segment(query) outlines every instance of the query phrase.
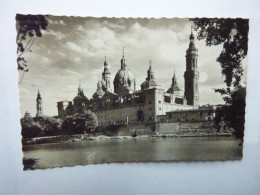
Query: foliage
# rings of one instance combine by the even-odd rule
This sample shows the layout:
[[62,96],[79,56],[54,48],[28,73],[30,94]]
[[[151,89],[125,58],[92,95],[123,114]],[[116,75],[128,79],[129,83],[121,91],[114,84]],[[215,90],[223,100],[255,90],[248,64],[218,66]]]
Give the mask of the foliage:
[[226,85],[226,89],[216,89],[215,91],[223,95],[223,99],[226,103],[223,107],[217,110],[215,121],[216,123],[220,121],[222,117],[228,126],[232,127],[235,131],[235,135],[240,138],[243,138],[244,133],[245,111],[245,106],[246,88],[241,86],[240,82],[243,75],[242,60],[247,56],[248,48],[248,42],[249,20],[247,19],[235,18],[237,19],[230,19],[204,18],[195,18],[190,20],[194,23],[194,28],[198,33],[197,38],[200,40],[205,40],[207,46],[219,45],[223,45],[223,48],[217,60],[220,64],[222,69],[222,74],[225,78],[224,81]]
[[241,63],[243,59],[247,56],[248,46],[249,19],[243,19],[239,18],[233,19],[228,19],[220,18],[222,19],[214,18],[195,18],[191,19],[194,25],[194,29],[198,32],[197,38],[200,40],[204,39],[207,46],[218,45],[223,45],[223,48],[217,60],[220,64],[222,68],[222,74],[225,78],[227,89],[220,89],[216,90],[222,94],[230,92],[230,88],[233,86],[234,88],[240,85],[241,76],[243,75],[243,69]]
[[92,112],[89,110],[87,110],[82,113],[77,113],[72,116],[67,116],[64,120],[62,124],[62,130],[67,133],[72,134],[76,134],[87,133],[91,133],[96,128],[98,124],[98,120],[96,115]]
[[42,127],[39,123],[35,122],[31,116],[29,115],[26,116],[21,119],[22,133],[23,138],[32,138],[42,136],[44,135],[44,132]]
[[25,170],[30,170],[34,169],[34,166],[37,165],[37,164],[39,160],[40,159],[32,158],[23,158],[24,171]]
[[244,134],[245,113],[246,99],[246,89],[247,88],[239,86],[237,90],[235,90],[232,92],[230,97],[226,99],[225,114],[224,119],[229,122],[231,127],[235,129],[235,135],[240,138],[243,138]]
[[62,124],[61,120],[53,117],[47,116],[41,116],[43,117],[38,117],[38,119],[37,119],[39,123],[42,127],[44,131],[44,135],[46,136],[50,136],[59,135],[61,132],[61,124]]
[[246,88],[244,87],[239,86],[238,88],[231,93],[230,97],[226,97],[226,104],[217,110],[216,115],[215,121],[218,125],[220,121],[223,116],[224,121],[226,121],[227,125],[235,130],[235,133],[236,137],[241,138],[243,139],[244,133],[245,114],[246,98]]
[[[48,23],[45,16],[41,15],[24,15],[18,14],[16,15],[17,33],[17,40],[16,38],[17,46],[17,56],[18,54],[17,60],[18,70],[23,71],[23,75],[24,77],[24,73],[29,71],[27,62],[23,56],[23,54],[27,52],[29,50],[31,53],[31,48],[33,44],[35,37],[42,37],[42,30],[46,30],[48,25]],[[23,78],[23,76],[19,83],[20,84]],[[26,42],[25,46],[24,42]]]

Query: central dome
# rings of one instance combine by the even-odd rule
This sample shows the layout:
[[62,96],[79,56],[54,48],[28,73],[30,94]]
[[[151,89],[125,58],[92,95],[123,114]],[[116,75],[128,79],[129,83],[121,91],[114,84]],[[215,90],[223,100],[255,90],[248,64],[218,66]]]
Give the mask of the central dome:
[[134,78],[131,72],[129,72],[131,71],[127,69],[123,70],[122,69],[118,70],[118,71],[115,77],[114,82],[120,82],[122,81],[123,83],[124,77],[126,77],[128,81],[132,81]]
[[[121,60],[121,70],[120,68],[115,76],[114,81],[114,92],[120,95],[121,95],[129,94],[133,92],[134,87],[135,83],[135,80],[132,74],[128,68],[127,65],[126,60],[123,54],[123,56]],[[123,93],[121,94],[121,90]]]

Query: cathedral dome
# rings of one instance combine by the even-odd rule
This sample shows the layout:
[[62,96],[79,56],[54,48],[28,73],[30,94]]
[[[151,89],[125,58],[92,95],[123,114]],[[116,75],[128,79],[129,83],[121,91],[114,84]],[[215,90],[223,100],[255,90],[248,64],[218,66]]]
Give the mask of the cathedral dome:
[[[126,91],[127,89],[129,93],[128,94],[132,93],[135,89],[135,80],[132,74],[128,68],[127,65],[127,61],[124,56],[124,54],[123,52],[123,56],[120,62],[121,62],[121,68],[120,68],[115,76],[114,81],[114,93],[119,94],[119,93],[122,94],[121,95],[126,93]],[[124,93],[120,93],[121,88],[124,92]],[[124,48],[123,51],[124,52]]]
[[124,77],[126,77],[128,82],[132,82],[130,81],[134,80],[134,78],[131,72],[129,71],[131,70],[125,69],[120,69],[117,73],[114,80],[114,83],[123,83],[124,79]]
[[73,100],[76,101],[88,101],[88,99],[85,95],[83,91],[83,89],[81,89],[80,85],[78,88],[78,93],[74,98]]
[[82,97],[80,95],[76,95],[78,96],[75,96],[73,100],[75,101],[76,100],[82,100]]

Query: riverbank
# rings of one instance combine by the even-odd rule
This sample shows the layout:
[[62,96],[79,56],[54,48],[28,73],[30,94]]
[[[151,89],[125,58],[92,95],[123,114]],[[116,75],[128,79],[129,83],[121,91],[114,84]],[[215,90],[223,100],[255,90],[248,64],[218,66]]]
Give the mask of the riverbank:
[[43,144],[52,143],[70,142],[85,141],[97,140],[110,139],[128,139],[149,138],[159,138],[164,137],[162,138],[173,137],[203,137],[224,136],[231,136],[234,134],[228,133],[222,133],[218,132],[212,133],[195,133],[185,132],[187,133],[170,134],[166,134],[146,135],[137,135],[136,137],[132,136],[114,136],[100,135],[84,134],[68,135],[50,136],[46,137],[28,138],[22,138],[22,144],[25,145]]

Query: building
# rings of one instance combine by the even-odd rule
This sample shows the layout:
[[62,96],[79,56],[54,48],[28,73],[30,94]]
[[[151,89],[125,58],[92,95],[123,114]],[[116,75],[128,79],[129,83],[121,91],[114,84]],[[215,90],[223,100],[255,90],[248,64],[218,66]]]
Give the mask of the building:
[[[62,101],[57,103],[59,117],[63,117],[88,109],[92,110],[97,115],[100,125],[144,122],[144,123],[157,121],[158,116],[168,116],[171,112],[176,111],[178,113],[185,112],[188,116],[190,112],[194,114],[194,110],[199,108],[199,91],[198,87],[199,73],[197,68],[198,66],[198,50],[195,45],[193,31],[191,31],[189,47],[186,52],[186,70],[184,74],[185,85],[184,88],[184,96],[181,92],[181,89],[178,85],[177,78],[174,70],[171,87],[166,91],[160,86],[156,80],[155,74],[152,68],[152,62],[150,61],[145,80],[141,85],[141,90],[136,90],[136,81],[127,63],[124,52],[120,61],[120,68],[116,74],[113,81],[114,91],[112,91],[111,80],[111,74],[108,67],[108,63],[106,57],[104,63],[104,70],[97,84],[97,89],[90,100],[88,99],[79,85],[77,96],[71,101]],[[193,111],[186,111],[184,110],[193,110]]]
[[210,121],[214,119],[215,115],[215,110],[211,108],[200,108],[200,109],[182,110],[180,110],[170,111],[166,113],[166,117],[168,122],[178,122],[195,121]]
[[36,117],[42,116],[43,115],[42,104],[42,100],[39,90],[38,91],[38,92],[36,100],[36,109],[37,107]]

